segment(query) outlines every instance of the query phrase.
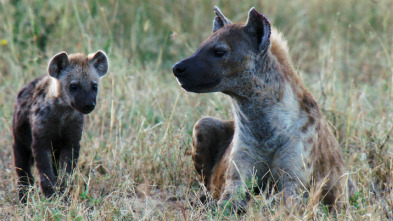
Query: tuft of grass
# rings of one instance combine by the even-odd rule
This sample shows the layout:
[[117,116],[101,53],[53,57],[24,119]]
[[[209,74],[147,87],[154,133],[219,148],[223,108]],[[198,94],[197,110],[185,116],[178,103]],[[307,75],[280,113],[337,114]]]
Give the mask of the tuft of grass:
[[[26,219],[41,220],[188,220],[244,219],[291,220],[307,219],[334,220],[392,219],[393,144],[391,136],[393,125],[393,15],[391,11],[393,4],[391,0],[367,1],[277,0],[273,2],[261,1],[176,0],[86,1],[2,0],[0,4],[0,130],[0,220]],[[192,94],[181,90],[171,72],[171,66],[179,60],[192,54],[199,44],[212,32],[213,5],[218,5],[233,22],[245,22],[248,10],[253,6],[267,16],[273,25],[283,32],[287,40],[294,64],[330,122],[341,145],[349,171],[359,190],[344,209],[334,214],[326,212],[326,208],[313,198],[319,193],[317,188],[310,190],[309,200],[289,212],[273,199],[263,194],[252,197],[248,212],[242,217],[221,213],[211,200],[205,205],[198,202],[198,194],[206,191],[197,178],[189,155],[192,127],[200,117],[208,115],[225,119],[232,119],[229,101],[223,94]],[[103,79],[96,110],[87,117],[78,167],[71,179],[73,184],[68,191],[68,202],[64,201],[64,196],[48,200],[44,198],[37,183],[31,189],[27,205],[19,205],[12,153],[11,118],[18,89],[34,78],[46,73],[48,59],[59,51],[91,53],[99,49],[106,50],[110,60],[110,73]]]

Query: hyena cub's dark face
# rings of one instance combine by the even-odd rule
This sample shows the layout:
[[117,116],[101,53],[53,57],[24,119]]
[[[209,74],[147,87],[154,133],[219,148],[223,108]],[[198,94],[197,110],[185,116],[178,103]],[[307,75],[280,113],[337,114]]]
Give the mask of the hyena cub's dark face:
[[97,94],[98,92],[99,78],[105,75],[108,70],[108,59],[104,52],[99,51],[93,55],[86,56],[81,54],[73,54],[69,56],[64,52],[55,55],[51,60],[48,67],[48,72],[55,82],[52,82],[57,85],[55,93],[65,98],[72,107],[83,114],[87,114],[94,110],[96,103]]
[[235,91],[241,82],[238,78],[250,78],[244,75],[252,73],[256,59],[263,58],[262,55],[266,54],[270,41],[270,25],[266,18],[257,12],[252,8],[249,13],[248,21],[246,25],[238,24],[232,24],[220,11],[217,7],[214,8],[216,15],[213,25],[213,34],[199,46],[197,50],[192,56],[177,63],[173,68],[173,73],[177,78],[179,83],[185,90],[198,93],[209,92],[218,92],[216,91],[228,92]]

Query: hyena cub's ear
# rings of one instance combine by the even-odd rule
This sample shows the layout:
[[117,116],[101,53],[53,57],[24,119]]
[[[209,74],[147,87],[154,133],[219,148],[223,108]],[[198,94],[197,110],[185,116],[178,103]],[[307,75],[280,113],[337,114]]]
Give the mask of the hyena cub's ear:
[[270,44],[271,25],[270,24],[268,20],[263,15],[259,13],[253,8],[251,8],[248,15],[248,20],[245,29],[249,34],[257,37],[258,44],[259,46],[259,50],[260,52],[265,51],[267,50]]
[[61,52],[57,54],[50,60],[48,67],[48,72],[51,77],[55,78],[59,78],[60,75],[62,70],[66,69],[69,65],[70,64],[67,53],[65,52]]
[[216,15],[216,16],[213,22],[213,33],[217,31],[219,29],[227,25],[233,24],[231,22],[231,21],[224,16],[217,6],[214,7],[214,11]]
[[99,76],[99,77],[103,77],[107,72],[109,67],[108,60],[107,56],[106,55],[103,51],[99,51],[94,54],[90,61],[90,65],[96,70]]

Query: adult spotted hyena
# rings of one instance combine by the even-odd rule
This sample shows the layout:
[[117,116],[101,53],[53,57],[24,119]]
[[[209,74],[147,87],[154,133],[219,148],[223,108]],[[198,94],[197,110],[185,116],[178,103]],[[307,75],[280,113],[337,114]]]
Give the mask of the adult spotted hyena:
[[34,161],[39,174],[41,188],[46,197],[53,195],[57,182],[63,189],[65,184],[58,179],[59,171],[65,171],[70,174],[76,165],[79,156],[80,144],[84,121],[84,115],[94,110],[98,91],[99,79],[108,72],[108,59],[104,52],[98,51],[97,53],[86,56],[82,54],[72,54],[68,56],[64,51],[54,56],[49,63],[47,75],[38,78],[26,85],[18,94],[12,121],[12,127],[14,142],[13,147],[14,159],[19,187],[19,198],[22,202],[26,202],[26,192],[29,186],[34,182],[31,170],[32,165]]
[[223,92],[231,97],[235,121],[225,121],[210,117],[201,118],[195,125],[193,132],[192,155],[195,167],[205,185],[221,205],[232,199],[232,208],[239,212],[243,211],[250,197],[248,190],[253,177],[257,178],[258,187],[264,188],[269,183],[273,183],[283,196],[286,205],[291,205],[292,199],[308,189],[312,183],[322,186],[322,196],[325,203],[333,205],[339,202],[346,180],[344,173],[345,168],[340,147],[329,127],[312,95],[307,91],[292,65],[288,52],[286,42],[276,30],[272,29],[267,19],[252,8],[249,12],[247,24],[233,24],[216,8],[213,29],[213,34],[203,42],[192,56],[181,61],[173,67],[173,72],[182,88],[188,91],[197,93],[216,92]]

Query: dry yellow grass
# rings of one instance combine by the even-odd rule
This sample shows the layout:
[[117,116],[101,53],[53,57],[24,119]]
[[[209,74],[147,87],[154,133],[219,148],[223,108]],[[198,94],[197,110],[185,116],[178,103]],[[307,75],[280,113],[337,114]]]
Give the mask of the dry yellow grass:
[[[1,0],[0,8],[0,144],[0,220],[19,220],[24,219],[47,220],[164,220],[234,219],[243,218],[247,220],[297,220],[314,219],[381,220],[393,218],[392,166],[393,86],[393,2],[389,0],[362,1],[284,0],[254,2],[245,0],[231,1],[181,0],[85,1]],[[344,209],[335,216],[327,213],[325,207],[312,200],[318,189],[312,190],[308,201],[291,211],[286,211],[278,204],[263,195],[253,197],[248,213],[242,217],[227,216],[210,205],[194,205],[196,193],[204,190],[197,179],[189,155],[192,126],[202,116],[208,115],[228,119],[232,118],[228,98],[221,94],[191,94],[181,90],[171,72],[171,66],[177,61],[191,54],[202,40],[212,32],[213,5],[218,5],[232,21],[245,22],[248,10],[253,6],[267,16],[273,25],[282,31],[287,40],[295,66],[318,102],[326,117],[330,120],[341,145],[349,171],[357,185],[359,192]],[[60,198],[49,201],[44,199],[37,185],[33,188],[27,206],[19,205],[12,154],[11,117],[17,92],[25,84],[45,72],[48,59],[59,51],[88,53],[100,49],[106,50],[111,63],[109,74],[103,79],[97,108],[88,118],[83,136],[78,170],[74,174],[70,200],[66,203]]]

